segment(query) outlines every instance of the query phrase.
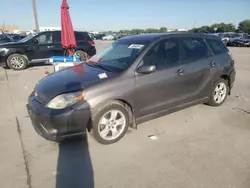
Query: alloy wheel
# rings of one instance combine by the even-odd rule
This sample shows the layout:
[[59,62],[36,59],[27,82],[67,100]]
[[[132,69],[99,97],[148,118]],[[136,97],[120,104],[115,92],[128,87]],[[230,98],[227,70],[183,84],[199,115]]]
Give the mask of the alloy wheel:
[[17,69],[18,69],[22,68],[25,64],[24,60],[22,58],[18,57],[12,57],[10,61],[11,66]]
[[101,137],[105,140],[113,140],[119,137],[123,132],[126,126],[126,120],[125,116],[121,111],[117,110],[110,110],[101,117],[99,122],[98,125],[98,132]]
[[217,84],[214,91],[213,97],[215,102],[218,104],[222,102],[223,102],[223,101],[225,98],[227,94],[227,85],[226,87],[225,83],[221,82]]

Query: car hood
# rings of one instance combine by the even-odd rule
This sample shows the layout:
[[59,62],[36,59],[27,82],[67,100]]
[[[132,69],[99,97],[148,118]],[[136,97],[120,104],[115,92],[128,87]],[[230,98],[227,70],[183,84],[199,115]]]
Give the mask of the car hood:
[[58,95],[64,93],[72,92],[80,90],[86,88],[86,87],[99,82],[102,82],[115,76],[117,73],[107,71],[97,68],[82,64],[80,64],[73,67],[67,68],[61,71],[56,72],[44,78],[37,83],[35,90],[35,95],[39,96],[39,102],[44,103],[48,102],[53,98]]
[[6,43],[2,43],[0,44],[0,48],[9,48],[19,46],[24,45],[24,43],[18,42],[8,42]]

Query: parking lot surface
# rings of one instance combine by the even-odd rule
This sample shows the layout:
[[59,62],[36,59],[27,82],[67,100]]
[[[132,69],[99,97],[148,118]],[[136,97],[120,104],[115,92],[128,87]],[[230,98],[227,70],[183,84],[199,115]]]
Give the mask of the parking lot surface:
[[[0,68],[0,188],[118,188],[126,188],[130,187],[137,188],[250,188],[250,152],[249,148],[250,142],[250,48],[229,48],[236,60],[236,81],[232,93],[228,98],[225,104],[220,107],[211,107],[204,105],[198,105],[139,125],[138,130],[130,130],[122,140],[114,144],[106,146],[98,144],[88,134],[84,140],[78,140],[57,144],[46,140],[37,135],[32,126],[26,108],[27,98],[38,81],[45,76],[46,71],[53,72],[52,66],[38,64],[22,71],[14,71]],[[96,41],[97,51],[110,44],[109,42]],[[153,135],[158,139],[149,139]]]

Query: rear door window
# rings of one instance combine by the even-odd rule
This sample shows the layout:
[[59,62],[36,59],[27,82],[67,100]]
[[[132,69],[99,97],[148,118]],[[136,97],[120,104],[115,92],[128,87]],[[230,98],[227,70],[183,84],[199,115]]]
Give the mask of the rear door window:
[[53,32],[53,39],[55,43],[61,43],[61,32],[59,31],[60,32],[55,31],[57,32]]
[[209,50],[207,47],[206,43],[205,43],[203,38],[182,38],[184,39],[180,39],[181,44],[183,49],[183,62],[187,62],[199,60],[207,57],[210,55]]
[[222,41],[210,39],[206,39],[207,42],[215,55],[219,55],[220,54],[229,52],[229,51]]
[[83,32],[75,32],[75,37],[77,42],[86,42],[87,40],[87,34]]

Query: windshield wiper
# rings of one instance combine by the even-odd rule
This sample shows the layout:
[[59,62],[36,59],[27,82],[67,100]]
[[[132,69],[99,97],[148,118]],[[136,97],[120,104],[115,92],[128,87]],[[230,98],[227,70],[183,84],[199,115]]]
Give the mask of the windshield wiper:
[[92,64],[86,63],[87,65],[91,67],[100,68],[107,71],[112,72],[112,70],[100,64],[96,63],[97,64]]

